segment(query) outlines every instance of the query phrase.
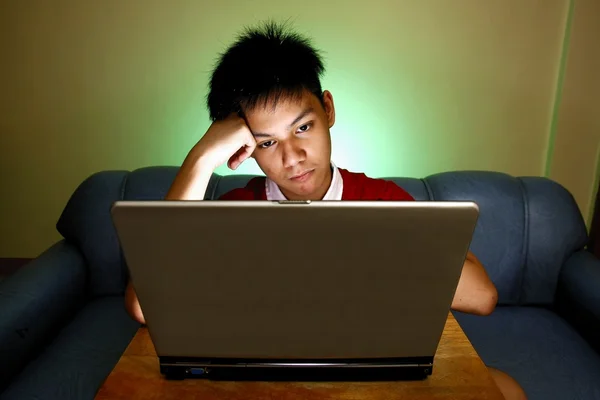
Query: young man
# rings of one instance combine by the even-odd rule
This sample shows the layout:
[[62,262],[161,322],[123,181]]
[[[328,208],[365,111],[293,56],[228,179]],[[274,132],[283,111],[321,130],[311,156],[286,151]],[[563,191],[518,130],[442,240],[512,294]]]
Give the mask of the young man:
[[[203,200],[209,180],[215,168],[226,162],[234,170],[249,157],[254,158],[266,177],[254,178],[243,188],[236,189],[222,196],[222,200],[392,200],[409,201],[414,200],[410,194],[392,182],[372,178],[340,168],[332,163],[330,129],[335,124],[335,110],[332,93],[321,88],[320,77],[324,71],[322,60],[308,40],[274,23],[267,23],[261,28],[248,30],[222,55],[211,79],[208,106],[213,123],[199,142],[191,149],[166,196],[166,200]],[[488,315],[494,310],[497,300],[497,291],[479,260],[470,251],[467,255],[451,309],[481,315]],[[146,322],[131,283],[126,288],[126,309],[138,322]],[[520,394],[518,385],[508,376],[494,370],[493,375],[508,397],[510,389]]]

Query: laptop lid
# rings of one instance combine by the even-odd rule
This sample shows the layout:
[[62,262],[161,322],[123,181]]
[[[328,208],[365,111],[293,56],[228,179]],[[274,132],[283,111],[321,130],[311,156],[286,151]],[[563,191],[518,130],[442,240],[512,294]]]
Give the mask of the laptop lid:
[[275,359],[365,359],[433,356],[442,333],[478,216],[478,207],[472,202],[389,202],[149,201],[119,201],[113,205],[112,216],[129,270],[158,355],[172,357]]

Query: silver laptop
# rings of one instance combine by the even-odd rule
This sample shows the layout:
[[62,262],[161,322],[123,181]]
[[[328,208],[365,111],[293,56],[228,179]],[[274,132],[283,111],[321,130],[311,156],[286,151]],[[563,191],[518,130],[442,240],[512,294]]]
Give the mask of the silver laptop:
[[160,363],[161,372],[169,379],[193,377],[233,379],[320,379],[421,379],[432,373],[434,358],[478,218],[477,204],[470,202],[423,202],[283,201],[117,201],[112,208],[112,216],[122,248]]

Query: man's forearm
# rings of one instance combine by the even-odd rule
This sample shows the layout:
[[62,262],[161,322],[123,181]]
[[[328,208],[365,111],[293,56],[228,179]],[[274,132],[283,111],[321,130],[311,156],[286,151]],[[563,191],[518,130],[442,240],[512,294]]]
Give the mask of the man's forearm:
[[489,278],[483,266],[473,254],[470,252],[465,261],[461,275],[451,307],[454,310],[477,315],[488,315],[492,313],[496,305],[498,297],[497,291],[494,285]]
[[205,162],[202,155],[192,151],[188,155],[179,170],[164,200],[203,200],[211,177],[214,169]]

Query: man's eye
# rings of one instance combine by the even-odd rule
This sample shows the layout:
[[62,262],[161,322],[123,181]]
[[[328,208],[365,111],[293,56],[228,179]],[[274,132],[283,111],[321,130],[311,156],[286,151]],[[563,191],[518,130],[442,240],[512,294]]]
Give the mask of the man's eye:
[[311,126],[310,122],[309,124],[307,124],[303,125],[298,128],[298,131],[303,132],[305,132],[309,130]]
[[265,142],[259,145],[260,148],[266,148],[272,146],[274,143],[274,141],[272,140]]

